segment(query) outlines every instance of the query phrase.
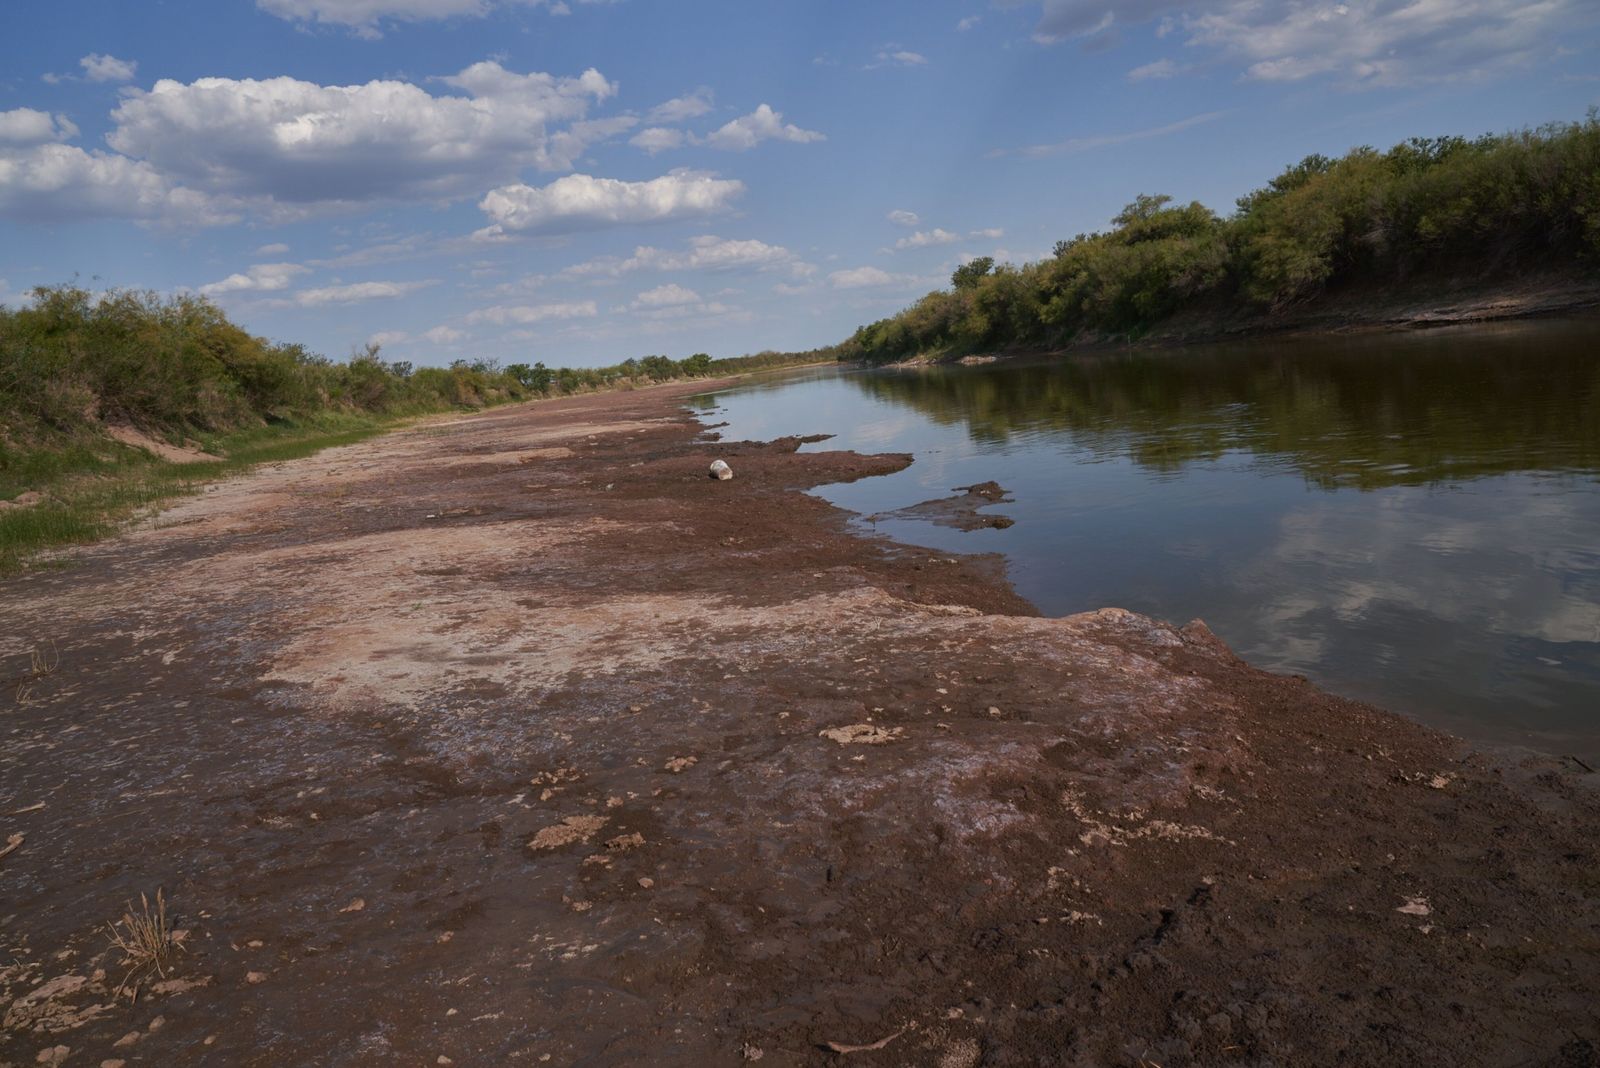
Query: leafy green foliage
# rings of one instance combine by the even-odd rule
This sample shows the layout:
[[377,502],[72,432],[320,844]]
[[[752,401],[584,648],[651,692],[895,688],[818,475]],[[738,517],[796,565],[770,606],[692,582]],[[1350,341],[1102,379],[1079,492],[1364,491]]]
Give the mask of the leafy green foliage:
[[1238,201],[1234,215],[1223,219],[1197,201],[1179,206],[1168,196],[1141,194],[1112,220],[1112,229],[1056,242],[1050,259],[1017,267],[979,258],[956,269],[951,290],[932,292],[893,317],[863,326],[837,349],[841,359],[881,362],[1002,347],[1051,348],[1085,336],[1135,337],[1180,311],[1203,304],[1246,315],[1270,313],[1347,284],[1398,284],[1431,277],[1502,276],[1526,267],[1594,270],[1600,266],[1600,119],[1592,110],[1585,121],[1481,138],[1412,139],[1384,152],[1361,146],[1338,158],[1310,155]]

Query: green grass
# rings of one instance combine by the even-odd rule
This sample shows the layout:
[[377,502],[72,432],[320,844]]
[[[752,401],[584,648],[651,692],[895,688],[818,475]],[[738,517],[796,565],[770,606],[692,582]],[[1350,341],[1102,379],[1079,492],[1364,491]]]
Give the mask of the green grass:
[[236,432],[201,436],[200,441],[207,451],[223,457],[222,461],[174,463],[124,446],[75,442],[7,456],[0,498],[9,498],[25,489],[39,490],[47,499],[33,506],[0,510],[0,576],[24,570],[45,550],[97,540],[178,497],[194,493],[206,484],[266,464],[303,458],[326,448],[356,443],[401,425],[403,418],[341,413],[324,413]]

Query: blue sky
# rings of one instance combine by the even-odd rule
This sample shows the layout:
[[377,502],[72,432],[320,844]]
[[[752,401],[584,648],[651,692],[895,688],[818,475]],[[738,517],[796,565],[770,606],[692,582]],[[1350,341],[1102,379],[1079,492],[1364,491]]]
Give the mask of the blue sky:
[[1600,101],[1600,5],[1593,0],[1347,0],[1101,0],[160,0],[36,3],[8,4],[0,58],[0,302],[19,304],[35,284],[204,292],[253,332],[337,356],[377,339],[389,357],[436,365],[461,356],[582,366],[653,353],[726,355],[829,344],[947,280],[953,265],[975,254],[1019,261],[1043,256],[1057,239],[1100,227],[1138,192],[1165,193],[1227,211],[1235,198],[1306,154],[1444,133],[1476,134],[1581,117]]

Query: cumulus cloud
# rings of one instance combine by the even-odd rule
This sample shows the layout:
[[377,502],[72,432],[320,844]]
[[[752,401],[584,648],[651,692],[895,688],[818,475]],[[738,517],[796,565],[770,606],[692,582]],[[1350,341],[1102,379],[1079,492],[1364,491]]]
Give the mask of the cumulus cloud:
[[905,238],[899,239],[895,244],[896,250],[905,250],[951,244],[961,239],[960,235],[938,228],[928,231],[918,231]]
[[205,296],[215,296],[235,292],[258,291],[268,292],[286,289],[297,276],[308,272],[309,268],[293,263],[264,263],[251,266],[246,271],[233,274],[222,280],[202,285],[198,291]]
[[262,256],[281,255],[290,251],[290,247],[284,243],[273,243],[259,246],[253,254],[256,256]]
[[[285,77],[264,80],[204,78],[191,83],[162,79],[148,91],[131,90],[112,114],[115,127],[106,139],[114,150],[150,166],[168,180],[208,193],[290,210],[388,200],[444,200],[480,192],[486,182],[511,179],[526,167],[564,171],[589,144],[617,133],[617,126],[582,122],[588,107],[615,95],[616,87],[594,69],[566,79],[542,73],[517,74],[487,60],[439,81],[467,94],[434,96],[414,84],[385,80],[350,86],[327,86]],[[552,135],[552,125],[572,124]]]
[[895,224],[907,227],[915,227],[921,222],[920,217],[914,212],[903,210],[891,210],[886,217]]
[[16,149],[0,146],[0,215],[34,222],[77,221],[101,218],[120,218],[161,225],[206,226],[238,221],[241,216],[228,202],[175,184],[147,163],[122,156],[58,143],[46,143]]
[[639,271],[683,271],[764,270],[785,269],[797,275],[810,274],[814,270],[786,248],[751,239],[730,240],[711,235],[702,235],[689,240],[686,248],[680,251],[666,250],[649,246],[638,246],[628,258],[605,257],[566,268],[562,274],[579,277],[590,276],[616,277]]
[[410,340],[410,335],[404,331],[380,331],[369,336],[368,343],[379,347],[400,344]]
[[1346,0],[1332,3],[1315,0],[1098,0],[1001,0],[1002,7],[1037,6],[1040,12],[1034,38],[1046,44],[1075,37],[1087,41],[1110,41],[1117,28],[1161,20],[1162,29],[1184,33],[1190,46],[1209,48],[1242,65],[1247,78],[1266,81],[1295,81],[1318,76],[1331,76],[1351,86],[1387,85],[1481,77],[1554,51],[1564,35],[1600,23],[1600,10],[1587,0],[1541,0],[1537,3],[1508,4],[1495,0]]
[[79,62],[86,79],[93,82],[125,82],[134,79],[138,62],[119,59],[107,54],[92,53],[81,58]]
[[511,324],[527,325],[547,321],[592,318],[599,314],[595,301],[563,302],[534,305],[498,305],[472,311],[467,317],[468,323],[488,323],[501,326]]
[[974,28],[982,21],[982,17],[974,15],[963,18],[957,23],[956,28],[958,32],[965,32]]
[[68,140],[77,136],[80,130],[64,115],[53,115],[43,111],[23,107],[7,111],[0,111],[0,146],[28,146]]
[[635,309],[672,307],[699,303],[702,299],[695,291],[676,284],[666,284],[640,293],[630,306]]
[[402,297],[433,284],[432,281],[393,282],[389,281],[370,281],[303,290],[293,295],[293,302],[304,307],[313,307],[334,304],[346,304]]
[[807,143],[825,140],[825,136],[819,132],[806,130],[792,124],[784,124],[782,114],[763,102],[754,112],[729,122],[705,138],[704,143],[714,148],[732,151],[745,151],[768,139],[799,143]]
[[653,155],[657,153],[682,147],[686,139],[686,135],[682,130],[660,127],[648,127],[632,137],[629,143]]
[[679,122],[704,115],[712,109],[713,93],[709,88],[702,87],[692,92],[665,102],[651,109],[647,117],[651,123],[670,123]]
[[676,170],[653,180],[634,182],[577,174],[564,177],[540,188],[518,183],[494,189],[478,205],[492,223],[476,234],[480,239],[495,240],[514,234],[561,233],[600,229],[617,225],[654,223],[709,216],[726,210],[745,190],[743,183],[702,172]]

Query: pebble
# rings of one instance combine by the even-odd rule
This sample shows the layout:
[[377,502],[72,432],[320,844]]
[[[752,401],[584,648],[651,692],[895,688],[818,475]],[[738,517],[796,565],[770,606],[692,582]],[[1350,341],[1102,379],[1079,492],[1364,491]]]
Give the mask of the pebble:
[[264,982],[267,978],[266,973],[255,971],[247,972],[246,979],[247,983],[252,984],[258,984]]

